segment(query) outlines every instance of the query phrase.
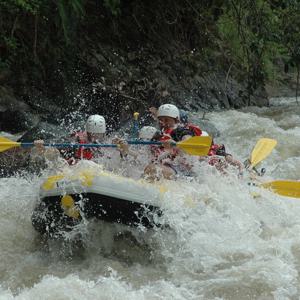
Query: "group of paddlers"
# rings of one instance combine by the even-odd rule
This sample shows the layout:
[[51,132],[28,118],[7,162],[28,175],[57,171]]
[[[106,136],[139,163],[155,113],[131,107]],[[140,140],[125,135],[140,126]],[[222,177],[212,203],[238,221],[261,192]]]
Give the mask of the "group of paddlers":
[[[144,126],[139,130],[138,137],[141,140],[160,143],[153,144],[143,148],[147,153],[148,161],[144,170],[144,177],[150,180],[157,180],[163,177],[167,179],[174,179],[179,176],[193,176],[194,172],[194,165],[189,156],[176,146],[176,144],[195,136],[208,136],[209,134],[201,129],[196,125],[189,122],[187,112],[178,109],[174,104],[163,104],[157,109],[152,107],[148,110],[158,126]],[[44,147],[44,140],[37,140],[34,142],[36,153],[52,160],[59,156],[63,158],[69,165],[74,165],[80,160],[93,160],[97,157],[106,155],[101,147],[88,147],[84,146],[75,148],[61,150]],[[106,119],[100,115],[92,115],[86,120],[85,130],[76,132],[71,135],[72,142],[79,144],[103,144],[107,138]],[[216,144],[212,142],[209,148],[207,155],[194,158],[215,168],[220,172],[225,174],[229,165],[236,167],[239,175],[242,175],[243,169],[243,164],[234,158],[231,154],[227,153],[223,144]],[[116,145],[122,159],[125,160],[130,156],[136,159],[139,155],[139,151],[132,149],[128,143],[123,138],[117,137],[111,141]]]

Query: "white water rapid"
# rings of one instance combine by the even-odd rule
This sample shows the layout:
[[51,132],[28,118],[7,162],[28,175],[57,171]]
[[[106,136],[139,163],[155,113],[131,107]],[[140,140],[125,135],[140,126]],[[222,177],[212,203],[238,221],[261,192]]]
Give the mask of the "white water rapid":
[[[172,229],[144,230],[128,229],[123,226],[97,222],[89,224],[85,227],[86,244],[85,249],[73,246],[71,241],[52,241],[47,244],[43,243],[31,225],[31,213],[36,202],[41,178],[0,178],[0,299],[92,299],[154,299],[300,299],[300,199],[283,197],[266,190],[258,190],[259,197],[253,198],[247,179],[238,179],[236,175],[220,176],[209,168],[198,169],[199,175],[195,181],[180,180],[173,184],[173,192],[166,192],[164,202],[165,218]],[[248,157],[257,140],[262,137],[274,138],[279,142],[270,156],[260,165],[266,169],[265,179],[287,179],[300,180],[300,106],[288,99],[273,99],[271,108],[251,108],[210,113],[205,116],[215,124],[221,134],[216,140],[225,144],[229,152],[242,161]],[[201,115],[193,114],[192,118],[197,119]]]

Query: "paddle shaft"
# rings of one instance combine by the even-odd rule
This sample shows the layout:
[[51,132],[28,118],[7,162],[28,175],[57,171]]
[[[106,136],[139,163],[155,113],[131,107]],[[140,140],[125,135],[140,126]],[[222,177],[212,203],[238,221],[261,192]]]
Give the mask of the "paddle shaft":
[[[207,155],[211,144],[211,137],[205,137],[195,136],[187,139],[183,141],[176,143],[174,142],[170,144],[181,149],[185,152],[190,155],[201,155],[199,156]],[[83,147],[87,148],[108,147],[117,148],[121,146],[117,144],[102,144],[88,143],[84,144],[74,143],[44,143],[43,145],[45,146],[59,148],[79,148]],[[22,142],[24,143],[10,141],[9,139],[3,138],[0,137],[0,153],[14,147],[22,147],[27,148],[31,147],[36,146],[36,143],[30,142]],[[130,140],[126,143],[133,145],[162,145],[165,143],[158,141],[146,141],[134,140]]]
[[[43,145],[48,147],[63,148],[70,148],[89,147],[118,147],[118,145],[116,144],[96,144],[92,143],[84,144],[61,143],[44,143]],[[135,145],[162,145],[162,142],[154,141],[127,141],[128,144]],[[25,142],[18,144],[23,148],[27,148],[35,146],[36,145],[32,142]],[[13,145],[13,143],[7,142],[2,142],[1,145]],[[176,146],[176,143],[172,143],[172,145]]]

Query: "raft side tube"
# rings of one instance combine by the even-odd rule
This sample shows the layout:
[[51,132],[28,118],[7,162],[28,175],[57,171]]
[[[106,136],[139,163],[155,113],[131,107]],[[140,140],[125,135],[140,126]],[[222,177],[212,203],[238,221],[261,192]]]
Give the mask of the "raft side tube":
[[39,232],[43,234],[48,231],[53,232],[57,230],[67,230],[81,221],[82,217],[89,219],[94,218],[108,222],[121,224],[133,227],[137,227],[141,225],[148,228],[160,227],[162,224],[158,221],[160,216],[162,216],[162,210],[158,207],[152,205],[135,202],[109,196],[92,193],[70,194],[76,204],[74,205],[80,209],[80,218],[73,218],[66,215],[61,205],[63,196],[52,196],[43,198],[35,210],[32,216],[32,222],[35,229]]

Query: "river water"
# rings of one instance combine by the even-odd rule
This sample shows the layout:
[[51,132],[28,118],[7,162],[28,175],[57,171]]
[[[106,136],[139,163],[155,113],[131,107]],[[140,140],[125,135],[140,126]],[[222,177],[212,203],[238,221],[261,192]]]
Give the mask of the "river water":
[[[184,178],[173,184],[173,191],[166,193],[164,201],[166,219],[172,229],[156,230],[128,229],[122,226],[98,222],[87,224],[82,230],[86,233],[85,249],[72,242],[72,235],[63,240],[44,243],[32,227],[30,217],[37,198],[41,177],[0,178],[0,299],[169,299],[298,299],[300,295],[300,200],[283,197],[264,190],[258,190],[259,197],[254,198],[246,179],[238,179],[235,173],[225,176],[220,176],[210,169],[200,167],[198,179],[190,182]],[[242,161],[247,158],[258,139],[262,137],[276,138],[278,144],[274,151],[261,165],[267,169],[266,179],[300,179],[300,107],[291,99],[272,99],[272,107],[264,108],[253,107],[237,111],[233,110],[209,113],[205,116],[215,124],[221,134],[217,141],[225,144],[229,152]],[[201,116],[193,113],[193,120]]]

